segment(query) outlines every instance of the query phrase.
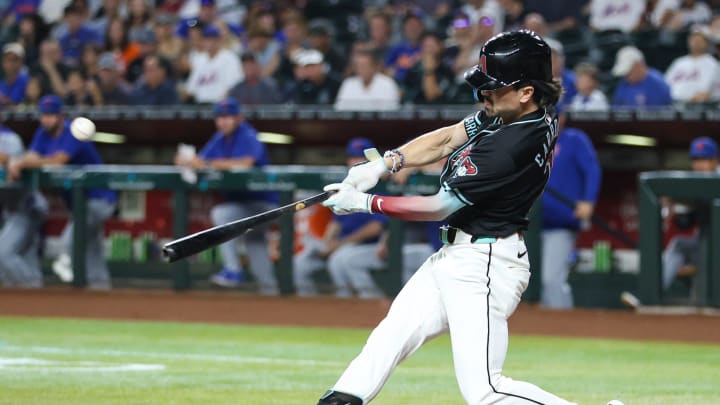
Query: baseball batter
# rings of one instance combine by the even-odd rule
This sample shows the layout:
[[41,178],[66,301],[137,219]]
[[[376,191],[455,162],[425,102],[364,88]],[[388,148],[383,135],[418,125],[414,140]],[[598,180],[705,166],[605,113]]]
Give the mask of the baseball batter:
[[[488,41],[481,50],[479,64],[464,75],[485,107],[482,111],[472,114],[459,123],[427,133],[394,150],[385,153],[384,158],[353,167],[342,183],[329,185],[324,189],[337,191],[325,204],[339,214],[358,212],[380,213],[405,220],[448,220],[449,225],[439,231],[444,246],[427,259],[395,299],[386,317],[370,335],[364,347],[335,384],[319,401],[320,405],[360,405],[369,403],[379,392],[395,367],[427,341],[445,332],[450,332],[456,377],[463,396],[468,404],[564,404],[568,402],[529,383],[511,380],[501,374],[508,345],[508,320],[518,304],[530,278],[528,257],[521,233],[528,226],[527,214],[532,204],[541,194],[548,179],[557,129],[555,108],[562,86],[552,79],[550,49],[540,37],[529,31],[514,31],[497,35]],[[448,160],[441,175],[441,190],[434,196],[387,197],[365,193],[387,172],[433,163],[447,156]]]

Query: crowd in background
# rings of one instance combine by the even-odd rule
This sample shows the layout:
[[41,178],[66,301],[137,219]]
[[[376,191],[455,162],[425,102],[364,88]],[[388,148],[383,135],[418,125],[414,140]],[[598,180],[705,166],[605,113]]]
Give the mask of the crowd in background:
[[233,0],[0,0],[3,20],[0,36],[3,51],[0,87],[0,104],[3,108],[34,107],[43,95],[56,94],[69,106],[211,104],[229,95],[244,104],[333,104],[337,109],[370,110],[394,109],[403,104],[441,104],[473,102],[472,94],[463,82],[463,72],[476,64],[481,45],[493,35],[505,30],[528,28],[549,39],[559,62],[556,73],[567,89],[563,102],[573,109],[594,110],[618,106],[662,106],[677,103],[711,103],[720,100],[720,68],[716,59],[720,33],[720,0],[428,0],[424,1],[352,0],[239,1]]

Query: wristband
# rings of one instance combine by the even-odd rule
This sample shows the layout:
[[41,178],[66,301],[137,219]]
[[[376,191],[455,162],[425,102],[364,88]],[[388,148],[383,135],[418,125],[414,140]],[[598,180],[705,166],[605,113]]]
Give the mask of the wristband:
[[392,167],[388,169],[392,174],[399,172],[403,168],[405,164],[405,157],[403,153],[398,149],[394,149],[389,151],[386,151],[383,157],[389,157],[392,161]]

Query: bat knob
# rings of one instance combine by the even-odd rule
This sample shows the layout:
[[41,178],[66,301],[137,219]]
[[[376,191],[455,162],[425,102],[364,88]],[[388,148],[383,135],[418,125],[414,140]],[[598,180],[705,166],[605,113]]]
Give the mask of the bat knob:
[[177,253],[174,248],[165,246],[162,250],[162,254],[164,259],[168,262],[172,262],[176,260],[177,258]]

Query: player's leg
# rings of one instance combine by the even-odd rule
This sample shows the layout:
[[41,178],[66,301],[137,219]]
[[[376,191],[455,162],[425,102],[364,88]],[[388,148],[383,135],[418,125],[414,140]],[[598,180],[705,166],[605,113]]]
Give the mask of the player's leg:
[[[445,331],[447,326],[445,312],[441,302],[434,276],[435,255],[426,261],[400,292],[393,302],[386,316],[372,332],[361,352],[351,363],[334,386],[333,390],[354,395],[368,403],[376,396],[389,377],[391,373],[398,364],[417,350],[423,343]],[[330,400],[319,404],[333,404]],[[436,254],[441,255],[442,251]]]
[[[212,276],[210,280],[215,284],[227,287],[239,286],[244,280],[242,267],[240,262],[239,253],[237,246],[238,240],[233,239],[220,245],[219,250],[223,267],[222,271]],[[221,203],[212,207],[210,214],[211,221],[214,226],[221,225],[241,218],[243,213],[237,203]]]
[[689,236],[675,236],[670,241],[662,256],[662,266],[663,288],[668,289],[671,285],[679,272],[681,267],[689,262],[699,251],[699,241],[697,237]]
[[335,289],[335,297],[345,298],[352,297],[353,293],[352,284],[348,275],[344,268],[344,258],[347,254],[348,248],[352,252],[356,245],[354,244],[349,244],[338,247],[328,258],[327,263],[327,269]]
[[322,242],[316,239],[306,238],[304,245],[304,249],[293,257],[293,279],[297,295],[302,296],[314,296],[319,294],[318,290],[312,277],[312,274],[323,269],[326,266],[325,259],[318,255],[321,249]]
[[568,402],[531,384],[510,379],[501,375],[508,345],[507,320],[516,308],[527,285],[530,275],[526,257],[517,258],[518,254],[525,250],[524,243],[516,241],[501,240],[494,244],[454,245],[447,249],[448,256],[437,278],[448,319],[456,375],[461,392],[469,405],[492,404],[569,404]]
[[383,291],[374,280],[371,273],[372,270],[382,268],[386,264],[376,256],[376,246],[373,242],[368,244],[355,244],[342,246],[333,254],[328,262],[328,269],[331,274],[349,282],[351,288],[358,293],[359,298],[382,298],[386,296]]
[[104,222],[111,217],[115,210],[115,204],[106,200],[100,199],[93,199],[88,202],[87,208],[86,227],[86,251],[85,256],[86,260],[87,282],[88,288],[93,289],[107,290],[111,288],[111,279],[107,264],[104,255]]
[[573,301],[571,288],[568,282],[568,277],[570,269],[570,256],[575,247],[576,235],[574,231],[562,229],[555,229],[542,231],[542,264],[541,277],[542,281],[541,296],[541,301],[542,305],[549,308],[568,309],[573,307]]
[[[258,292],[262,294],[273,295],[277,295],[279,292],[275,275],[274,266],[269,258],[267,236],[269,228],[269,224],[264,224],[249,232],[243,237],[245,241],[250,265],[250,270],[258,286]],[[254,215],[269,210],[273,208],[270,203],[259,201],[241,205],[241,208],[245,210],[242,216],[235,219]]]
[[421,266],[424,261],[434,253],[434,251],[431,245],[426,243],[412,243],[403,245],[403,263],[402,280],[403,284],[407,283],[417,269]]
[[7,216],[0,234],[0,269],[3,275],[3,284],[7,286],[24,287],[42,287],[42,275],[39,268],[26,260],[26,256],[23,253],[31,243],[37,232],[38,223],[30,213],[21,211],[17,211]]

